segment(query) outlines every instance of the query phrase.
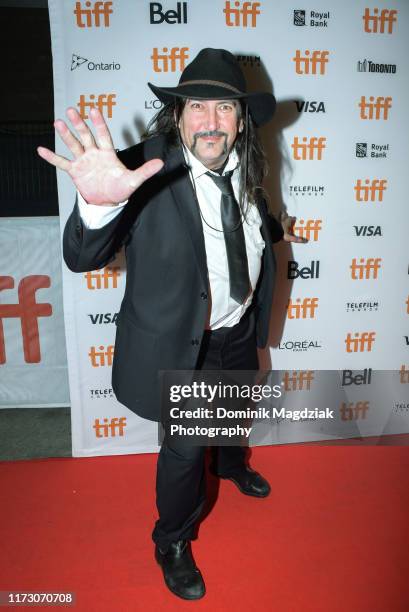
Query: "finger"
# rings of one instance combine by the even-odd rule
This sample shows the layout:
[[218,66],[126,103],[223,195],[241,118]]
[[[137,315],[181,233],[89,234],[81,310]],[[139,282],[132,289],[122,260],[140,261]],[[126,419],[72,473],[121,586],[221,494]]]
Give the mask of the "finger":
[[71,132],[67,126],[64,121],[58,119],[53,123],[59,135],[62,140],[73,154],[76,159],[83,154],[84,150],[81,144],[75,136]]
[[70,120],[80,137],[83,146],[85,150],[90,148],[95,147],[95,141],[91,131],[76,109],[71,107],[66,110],[67,116]]
[[71,162],[67,159],[54,153],[54,152],[44,147],[39,146],[37,149],[39,156],[49,163],[60,169],[68,172],[71,166]]
[[154,159],[147,162],[140,167],[136,170],[130,173],[131,179],[130,186],[136,189],[144,182],[150,178],[155,174],[163,167],[164,163],[161,159]]
[[90,117],[95,127],[97,145],[102,149],[106,150],[110,150],[114,149],[112,138],[104,118],[101,112],[98,109],[94,108],[90,110]]

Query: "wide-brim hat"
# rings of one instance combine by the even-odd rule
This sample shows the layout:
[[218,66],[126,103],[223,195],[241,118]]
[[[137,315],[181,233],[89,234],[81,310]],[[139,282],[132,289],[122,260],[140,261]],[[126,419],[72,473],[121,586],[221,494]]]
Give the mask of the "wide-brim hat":
[[148,82],[148,86],[163,104],[174,102],[175,98],[206,99],[216,100],[221,99],[241,99],[248,105],[249,112],[256,126],[261,126],[270,120],[274,113],[276,105],[275,97],[271,93],[263,92],[247,93],[246,88],[246,81],[240,66],[235,56],[227,50],[207,48],[201,50],[192,62],[188,64],[182,73],[177,87],[158,87]]

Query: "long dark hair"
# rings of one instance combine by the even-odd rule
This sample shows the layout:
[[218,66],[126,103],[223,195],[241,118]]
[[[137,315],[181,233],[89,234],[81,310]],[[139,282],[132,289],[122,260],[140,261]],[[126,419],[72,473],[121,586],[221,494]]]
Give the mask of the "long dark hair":
[[[240,102],[239,111],[239,118],[243,119],[244,129],[236,136],[235,147],[239,158],[240,174],[240,201],[245,193],[249,204],[255,203],[261,197],[265,197],[265,191],[262,184],[268,170],[267,159],[258,136],[257,129],[245,105]],[[168,146],[175,147],[180,146],[180,136],[177,126],[186,102],[184,99],[178,99],[173,103],[167,104],[158,111],[148,124],[147,129],[141,138],[145,139],[159,135],[166,136]]]

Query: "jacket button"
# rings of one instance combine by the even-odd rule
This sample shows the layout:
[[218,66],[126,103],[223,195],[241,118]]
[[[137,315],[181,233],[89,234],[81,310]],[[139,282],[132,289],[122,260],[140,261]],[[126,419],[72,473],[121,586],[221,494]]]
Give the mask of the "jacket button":
[[206,292],[202,292],[200,295],[200,297],[204,300],[205,300],[209,297],[208,296]]
[[192,338],[191,343],[193,346],[198,345],[199,345],[199,340],[197,339],[193,339]]

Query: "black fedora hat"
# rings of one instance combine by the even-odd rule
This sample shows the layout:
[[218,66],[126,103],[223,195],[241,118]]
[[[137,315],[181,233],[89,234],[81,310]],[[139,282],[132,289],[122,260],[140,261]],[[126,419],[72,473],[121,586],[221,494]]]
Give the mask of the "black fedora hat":
[[271,119],[275,111],[276,101],[273,94],[267,92],[247,93],[245,78],[238,62],[234,55],[228,51],[221,49],[206,48],[201,50],[192,62],[188,64],[182,73],[177,87],[165,88],[148,83],[150,88],[160,101],[166,104],[174,101],[175,97],[195,99],[239,99],[247,103],[250,114],[256,126],[261,126]]

